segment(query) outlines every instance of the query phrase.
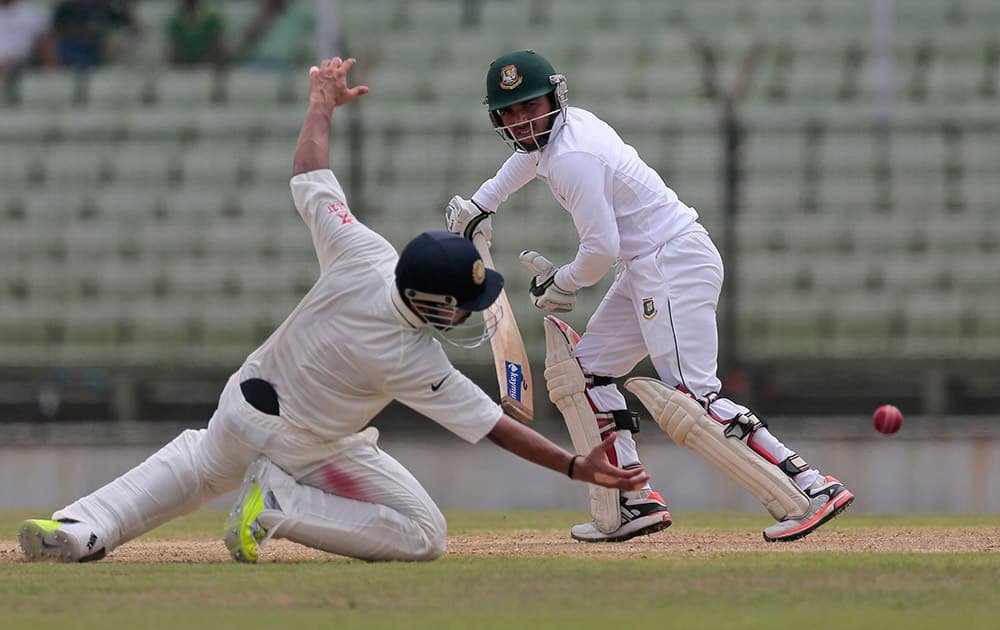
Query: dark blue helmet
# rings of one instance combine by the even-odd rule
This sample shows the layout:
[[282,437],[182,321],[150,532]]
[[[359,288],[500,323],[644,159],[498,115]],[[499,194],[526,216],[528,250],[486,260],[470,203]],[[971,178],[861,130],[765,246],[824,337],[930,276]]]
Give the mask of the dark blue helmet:
[[470,311],[481,311],[489,307],[497,298],[504,285],[502,275],[486,266],[472,242],[458,235],[442,231],[423,232],[410,241],[401,252],[395,271],[396,285],[400,295],[410,301],[418,296],[425,300],[429,297],[437,297],[444,304]]

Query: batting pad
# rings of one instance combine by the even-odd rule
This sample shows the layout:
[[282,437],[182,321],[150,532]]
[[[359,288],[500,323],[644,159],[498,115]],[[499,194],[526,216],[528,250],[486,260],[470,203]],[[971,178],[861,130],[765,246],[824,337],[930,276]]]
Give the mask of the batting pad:
[[743,440],[725,437],[723,425],[710,417],[702,406],[690,396],[675,389],[656,379],[644,377],[634,377],[626,381],[625,388],[637,396],[663,430],[678,444],[690,448],[706,459],[729,478],[737,483],[758,500],[775,519],[801,518],[810,506],[807,497],[781,470],[752,451]]
[[[579,453],[588,453],[602,442],[596,416],[585,393],[585,377],[573,353],[579,335],[567,324],[550,314],[543,319],[546,343],[545,377],[550,399],[557,407],[562,415],[569,431],[574,448]],[[592,516],[598,528],[605,533],[611,533],[621,527],[621,516],[618,490],[588,484]]]

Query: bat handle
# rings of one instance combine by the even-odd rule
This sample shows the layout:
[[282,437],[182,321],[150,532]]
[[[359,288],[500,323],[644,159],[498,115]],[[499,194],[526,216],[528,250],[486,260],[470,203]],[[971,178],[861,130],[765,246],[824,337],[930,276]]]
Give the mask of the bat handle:
[[487,268],[496,269],[491,255],[489,243],[486,238],[482,233],[474,233],[472,241]]

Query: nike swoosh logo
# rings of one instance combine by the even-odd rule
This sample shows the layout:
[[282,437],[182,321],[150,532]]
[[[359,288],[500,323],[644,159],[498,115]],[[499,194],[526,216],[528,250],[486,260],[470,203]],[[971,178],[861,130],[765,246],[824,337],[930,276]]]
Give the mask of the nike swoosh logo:
[[442,386],[444,382],[450,375],[450,374],[443,378],[437,383],[431,385],[431,389],[436,392]]

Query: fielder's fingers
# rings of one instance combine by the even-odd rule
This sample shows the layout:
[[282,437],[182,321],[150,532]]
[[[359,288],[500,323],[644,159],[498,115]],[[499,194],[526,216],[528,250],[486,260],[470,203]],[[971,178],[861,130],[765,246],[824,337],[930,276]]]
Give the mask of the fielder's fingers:
[[612,446],[617,436],[613,431],[604,438],[600,444],[594,446],[586,456],[585,459],[594,464],[595,468],[608,467],[614,469],[608,462],[606,454],[608,449]]
[[613,431],[603,438],[602,443],[602,447],[605,449],[611,448],[617,438],[617,433]]
[[626,478],[622,478],[616,475],[612,475],[598,471],[594,476],[594,482],[607,487],[616,487],[629,490],[640,488],[650,480],[649,474],[642,474],[637,476]]

